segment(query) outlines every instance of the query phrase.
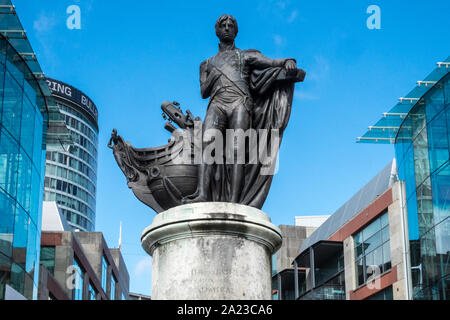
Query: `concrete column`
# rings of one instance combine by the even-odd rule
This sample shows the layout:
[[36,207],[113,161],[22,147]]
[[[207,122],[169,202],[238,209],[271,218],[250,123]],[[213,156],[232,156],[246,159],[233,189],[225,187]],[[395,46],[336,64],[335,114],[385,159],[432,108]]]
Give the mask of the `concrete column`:
[[48,272],[46,268],[42,265],[40,265],[39,271],[39,275],[38,294],[37,299],[40,300],[48,300],[49,296],[49,292],[47,283],[48,281]]
[[209,202],[183,205],[164,211],[155,217],[152,224],[143,231],[141,239],[143,248],[152,258],[152,299],[158,300],[165,299],[194,300],[207,299],[258,299],[271,300],[271,256],[281,247],[282,239],[280,230],[270,222],[270,218],[259,209],[238,204],[218,202]]
[[409,258],[409,246],[407,224],[406,207],[404,191],[404,183],[398,180],[392,188],[393,202],[388,208],[389,229],[390,241],[390,249],[391,263],[392,267],[397,266],[397,280],[393,285],[393,300],[404,300],[409,299],[409,291],[408,282],[410,277]]
[[109,300],[111,295],[111,290],[112,272],[112,266],[110,265],[108,265],[107,270],[107,278],[106,291],[105,293],[108,298]]
[[344,260],[345,284],[346,300],[350,300],[350,292],[356,289],[357,282],[356,277],[355,256],[354,241],[352,235],[343,240]]
[[88,273],[84,273],[83,276],[83,282],[82,295],[82,299],[84,300],[88,300],[90,299],[89,294],[89,289],[90,279]]
[[73,299],[73,288],[67,286],[68,278],[74,273],[70,273],[68,268],[73,265],[74,255],[72,244],[72,236],[71,232],[62,232],[62,245],[55,247],[55,258],[54,273],[54,277],[59,284],[60,284],[67,296]]
[[298,276],[298,264],[296,260],[295,259],[293,263],[294,265],[294,299],[296,300],[299,296]]
[[315,268],[314,250],[312,246],[309,249],[310,268],[311,282],[311,287],[313,290],[316,286]]

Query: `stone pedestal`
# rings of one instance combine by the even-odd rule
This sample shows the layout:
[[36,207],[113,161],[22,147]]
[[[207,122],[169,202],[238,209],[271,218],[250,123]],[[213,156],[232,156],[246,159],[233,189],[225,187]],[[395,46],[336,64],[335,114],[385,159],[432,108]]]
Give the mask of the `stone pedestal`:
[[144,250],[152,256],[152,300],[178,300],[220,299],[224,300],[235,299],[256,299],[267,300],[271,299],[271,255],[278,250],[282,242],[281,232],[262,211],[252,207],[238,204],[218,202],[210,202],[183,205],[164,211],[155,217],[152,224],[143,231],[141,240]]

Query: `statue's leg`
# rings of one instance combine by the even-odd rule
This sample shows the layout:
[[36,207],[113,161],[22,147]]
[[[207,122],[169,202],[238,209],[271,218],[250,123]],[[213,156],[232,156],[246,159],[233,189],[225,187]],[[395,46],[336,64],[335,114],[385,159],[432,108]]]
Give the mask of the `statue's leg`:
[[[233,143],[234,161],[232,166],[231,189],[231,194],[230,201],[234,203],[239,203],[242,191],[244,186],[245,176],[244,167],[245,159],[245,138],[239,139],[235,131],[234,139]],[[234,130],[242,129],[243,133],[250,128],[250,116],[247,110],[243,104],[239,104],[239,105],[235,107],[231,116],[230,123],[230,128]],[[242,155],[244,155],[244,157],[242,160]],[[241,157],[238,157],[240,153]]]
[[211,104],[204,119],[202,129],[202,161],[199,165],[198,170],[198,184],[196,192],[194,194],[187,196],[182,199],[182,203],[204,202],[209,200],[209,192],[211,180],[212,170],[212,165],[207,163],[205,157],[208,156],[205,151],[210,144],[215,142],[209,139],[205,139],[205,132],[210,129],[217,129],[219,120],[224,121],[221,119],[221,114],[216,111],[215,105]]

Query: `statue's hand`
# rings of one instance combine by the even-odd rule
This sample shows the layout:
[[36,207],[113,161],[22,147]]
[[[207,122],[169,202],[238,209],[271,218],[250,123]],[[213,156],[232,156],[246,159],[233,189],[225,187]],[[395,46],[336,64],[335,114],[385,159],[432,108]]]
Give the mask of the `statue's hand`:
[[287,72],[287,73],[291,73],[295,71],[296,71],[297,68],[296,63],[294,60],[287,60],[285,63],[284,67]]

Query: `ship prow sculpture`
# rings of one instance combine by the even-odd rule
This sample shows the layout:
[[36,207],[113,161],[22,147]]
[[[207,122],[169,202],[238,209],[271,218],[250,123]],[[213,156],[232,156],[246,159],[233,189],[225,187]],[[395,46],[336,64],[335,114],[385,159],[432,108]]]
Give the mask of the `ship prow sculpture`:
[[190,163],[180,163],[183,152],[193,154],[192,150],[182,150],[187,147],[192,148],[192,144],[186,145],[183,140],[185,130],[192,137],[194,129],[194,121],[202,122],[199,117],[195,118],[188,109],[185,115],[178,103],[165,101],[161,106],[163,118],[167,120],[164,126],[172,135],[167,144],[152,148],[136,148],[117,134],[117,130],[113,129],[108,145],[113,151],[114,156],[118,165],[126,177],[128,185],[138,199],[158,213],[180,204],[183,197],[195,192],[197,187],[198,173],[197,165]]
[[[138,199],[159,213],[173,207],[183,204],[201,202],[229,202],[243,204],[260,209],[267,197],[274,173],[276,158],[283,134],[290,117],[295,83],[303,81],[306,73],[297,67],[296,60],[292,58],[282,59],[269,59],[256,50],[242,50],[235,47],[234,42],[237,32],[237,22],[231,15],[222,15],[216,23],[216,33],[220,41],[218,54],[200,63],[200,86],[202,98],[210,98],[206,114],[203,122],[188,110],[184,113],[177,102],[162,102],[163,117],[168,120],[163,127],[173,134],[168,144],[153,148],[135,148],[113,130],[108,146],[112,149],[117,163],[125,175],[128,184]],[[236,136],[244,131],[244,138],[240,139]],[[222,136],[211,137],[211,132],[217,133]],[[227,147],[216,147],[219,141]],[[229,131],[235,132],[235,136],[228,137]],[[243,158],[238,157],[243,149]],[[214,158],[212,162],[207,158]]]

